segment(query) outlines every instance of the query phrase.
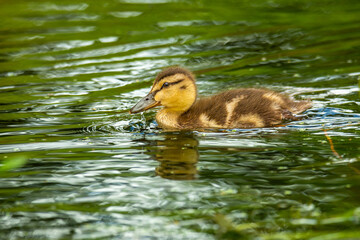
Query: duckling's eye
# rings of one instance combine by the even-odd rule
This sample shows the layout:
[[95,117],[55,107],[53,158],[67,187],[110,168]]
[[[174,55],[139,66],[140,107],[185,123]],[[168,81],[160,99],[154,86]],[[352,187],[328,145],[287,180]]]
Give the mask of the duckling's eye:
[[162,87],[168,87],[170,84],[167,82],[165,82]]

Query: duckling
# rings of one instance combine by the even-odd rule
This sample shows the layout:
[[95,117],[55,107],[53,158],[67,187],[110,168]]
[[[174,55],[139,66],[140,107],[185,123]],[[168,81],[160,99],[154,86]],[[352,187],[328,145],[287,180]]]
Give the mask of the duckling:
[[193,73],[184,68],[175,66],[167,68],[160,72],[157,76],[148,95],[141,99],[130,111],[130,113],[136,113],[144,111],[157,106],[163,106],[163,108],[156,113],[156,121],[161,128],[170,130],[216,128],[226,129],[237,128],[257,128],[268,127],[280,124],[283,120],[297,120],[300,118],[294,115],[304,111],[312,106],[311,102],[307,101],[295,101],[283,94],[270,90],[266,89],[244,88],[229,90],[210,97],[197,99],[197,87]]

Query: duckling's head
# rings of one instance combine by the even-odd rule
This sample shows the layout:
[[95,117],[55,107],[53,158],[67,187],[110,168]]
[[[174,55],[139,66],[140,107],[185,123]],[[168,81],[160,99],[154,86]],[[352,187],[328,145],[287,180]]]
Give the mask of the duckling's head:
[[149,94],[140,100],[130,111],[130,113],[138,113],[157,106],[162,106],[169,111],[178,112],[184,112],[188,110],[192,105],[195,101],[197,96],[197,90],[194,76],[189,70],[179,67],[169,67],[160,72],[157,76],[151,89]]

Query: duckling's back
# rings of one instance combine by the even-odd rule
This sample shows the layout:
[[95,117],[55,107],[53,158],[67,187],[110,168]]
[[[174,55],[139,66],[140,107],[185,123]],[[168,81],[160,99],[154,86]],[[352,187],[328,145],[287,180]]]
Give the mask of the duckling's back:
[[298,119],[294,115],[302,112],[311,107],[311,103],[307,101],[294,101],[287,96],[267,89],[236,89],[227,91],[211,97],[200,99],[194,103],[192,107],[178,118],[178,123],[181,127],[186,129],[197,128],[245,128],[268,127],[278,124],[287,119],[292,120]]

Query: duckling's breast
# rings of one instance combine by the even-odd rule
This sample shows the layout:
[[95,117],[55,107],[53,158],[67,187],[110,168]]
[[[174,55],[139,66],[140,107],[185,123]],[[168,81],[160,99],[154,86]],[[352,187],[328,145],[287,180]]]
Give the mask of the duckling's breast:
[[181,113],[169,111],[167,109],[163,109],[159,111],[158,112],[156,116],[156,120],[159,126],[159,127],[167,129],[176,129],[183,128],[178,120],[178,119],[181,114]]

